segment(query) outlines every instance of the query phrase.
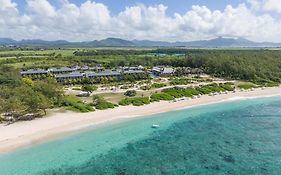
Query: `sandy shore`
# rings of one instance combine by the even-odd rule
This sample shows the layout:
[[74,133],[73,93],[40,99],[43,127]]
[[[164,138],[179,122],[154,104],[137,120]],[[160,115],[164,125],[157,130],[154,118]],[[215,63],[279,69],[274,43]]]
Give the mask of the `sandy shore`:
[[36,120],[16,123],[8,126],[0,125],[0,153],[10,151],[16,148],[43,141],[49,138],[52,138],[61,134],[99,124],[118,119],[127,118],[132,118],[156,113],[165,112],[178,109],[199,105],[214,103],[231,99],[236,99],[248,97],[255,97],[270,96],[281,95],[281,87],[274,87],[276,88],[256,89],[252,91],[232,93],[214,96],[203,96],[197,99],[192,99],[175,102],[158,102],[139,107],[129,106],[103,111],[98,111],[90,113],[77,113],[71,112],[59,113],[55,113],[48,117]]

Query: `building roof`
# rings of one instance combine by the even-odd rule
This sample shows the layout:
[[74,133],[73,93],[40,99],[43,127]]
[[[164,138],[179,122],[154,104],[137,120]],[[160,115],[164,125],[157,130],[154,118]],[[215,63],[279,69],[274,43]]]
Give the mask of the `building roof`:
[[164,67],[163,72],[162,70],[162,74],[170,74],[174,73],[174,68],[172,68]]
[[97,76],[97,73],[92,71],[86,71],[85,73],[86,77],[93,77]]
[[49,68],[48,71],[53,72],[69,72],[77,70],[77,68],[62,67],[57,67],[59,68]]
[[63,78],[68,78],[83,77],[84,75],[84,73],[76,72],[71,72],[73,73],[66,74],[56,75],[57,80],[58,79]]
[[89,67],[89,70],[103,70],[105,68],[103,67],[95,66],[97,67]]
[[159,67],[153,67],[152,70],[154,72],[162,72],[162,69]]
[[26,71],[22,71],[19,73],[24,74],[46,74],[49,72],[43,69],[30,69]]
[[133,74],[140,73],[144,73],[144,71],[140,70],[127,70],[129,71],[124,71],[125,74]]
[[98,72],[99,73],[93,72],[85,72],[86,76],[89,77],[93,77],[108,76],[116,76],[121,75],[120,71],[104,70],[106,71]]
[[104,70],[106,71],[104,71],[97,73],[99,76],[116,76],[121,75],[120,71]]

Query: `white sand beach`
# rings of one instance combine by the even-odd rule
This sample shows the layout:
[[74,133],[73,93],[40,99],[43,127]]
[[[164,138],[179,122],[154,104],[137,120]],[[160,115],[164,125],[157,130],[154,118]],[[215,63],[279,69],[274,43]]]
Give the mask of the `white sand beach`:
[[246,98],[281,95],[281,87],[273,87],[275,88],[257,89],[253,91],[248,91],[224,94],[215,96],[210,96],[206,95],[195,99],[182,100],[175,102],[165,102],[167,101],[153,103],[145,106],[137,107],[131,106],[119,107],[115,109],[85,113],[63,112],[65,113],[56,112],[47,117],[31,121],[21,122],[6,126],[0,124],[0,153],[10,151],[17,148],[35,143],[41,142],[50,138],[52,138],[62,134],[96,125],[114,120],[125,118],[133,118],[163,112],[199,105],[219,102],[227,100],[233,100],[242,98]]

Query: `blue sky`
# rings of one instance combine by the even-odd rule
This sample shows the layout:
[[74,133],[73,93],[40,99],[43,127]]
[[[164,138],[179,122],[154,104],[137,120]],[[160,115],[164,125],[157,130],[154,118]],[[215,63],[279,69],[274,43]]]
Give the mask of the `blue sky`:
[[189,41],[215,38],[219,36],[230,37],[240,37],[256,41],[262,41],[281,42],[281,5],[280,0],[0,0],[0,37],[8,37],[16,39],[34,39],[57,40],[84,41],[102,39],[109,37],[114,37],[126,39],[143,39],[163,41]]
[[[189,10],[191,9],[192,5],[199,5],[204,6],[202,5],[208,6],[209,9],[214,10],[223,10],[226,6],[230,4],[234,6],[236,6],[241,3],[242,3],[246,2],[243,0],[95,0],[95,2],[99,2],[105,4],[110,10],[113,15],[115,15],[124,10],[126,6],[132,6],[141,3],[147,5],[152,5],[162,4],[168,7],[167,13],[168,15],[172,15],[175,13],[184,13]],[[14,0],[18,5],[19,8],[21,12],[21,14],[24,10],[26,3],[24,0]],[[60,1],[58,0],[48,0],[51,4],[57,7],[61,6],[60,5]],[[83,3],[87,0],[69,0],[69,2],[74,3],[77,5],[81,5],[81,3]]]

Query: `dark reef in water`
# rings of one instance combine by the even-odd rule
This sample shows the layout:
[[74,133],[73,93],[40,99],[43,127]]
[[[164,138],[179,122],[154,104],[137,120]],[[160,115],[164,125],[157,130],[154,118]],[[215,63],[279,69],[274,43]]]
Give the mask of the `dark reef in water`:
[[116,150],[112,150],[106,154],[94,157],[86,164],[79,167],[70,167],[66,169],[53,170],[45,173],[46,175],[77,174],[90,175],[95,174],[144,175],[172,174],[177,175],[185,174],[214,175],[277,175],[281,174],[281,104],[279,101],[266,105],[262,105],[246,107],[222,113],[216,112],[206,114],[174,124],[169,129],[161,131],[157,131],[148,139],[132,143],[128,143],[126,147]]

